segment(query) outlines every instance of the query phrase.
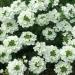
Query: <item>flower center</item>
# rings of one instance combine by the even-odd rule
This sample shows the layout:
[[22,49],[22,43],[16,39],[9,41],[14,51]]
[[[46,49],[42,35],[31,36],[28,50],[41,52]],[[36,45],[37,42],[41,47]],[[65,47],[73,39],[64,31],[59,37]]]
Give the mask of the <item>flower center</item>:
[[42,16],[41,19],[44,19],[46,17]]
[[13,26],[11,25],[13,24],[9,22],[8,24],[7,22],[7,27]]
[[12,40],[9,42],[9,46],[15,46],[16,45],[14,40]]
[[42,66],[38,63],[40,62],[36,62],[35,66],[38,67]]
[[72,56],[72,52],[68,50],[67,52],[66,50],[66,55],[67,57]]
[[23,37],[25,37],[25,39],[30,39],[31,37],[32,36],[27,34]]
[[0,56],[1,57],[3,57],[7,54],[4,53],[3,52]]
[[62,68],[61,66],[61,71],[62,73],[67,71],[67,68],[63,66]]
[[48,35],[51,35],[53,33],[50,31],[48,31]]
[[20,70],[20,69],[19,65],[16,65],[14,69],[16,70]]
[[51,56],[56,56],[56,54],[55,50],[54,50],[50,52]]
[[18,2],[17,4],[19,7],[20,3],[20,2]]
[[24,20],[29,22],[31,20],[26,16],[24,16]]

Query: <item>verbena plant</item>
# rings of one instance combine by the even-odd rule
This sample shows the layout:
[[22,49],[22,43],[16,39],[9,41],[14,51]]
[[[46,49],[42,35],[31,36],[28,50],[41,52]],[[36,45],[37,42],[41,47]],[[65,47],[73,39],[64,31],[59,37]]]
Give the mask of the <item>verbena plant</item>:
[[0,75],[73,75],[75,74],[74,71],[75,52],[75,0],[13,0],[0,0]]

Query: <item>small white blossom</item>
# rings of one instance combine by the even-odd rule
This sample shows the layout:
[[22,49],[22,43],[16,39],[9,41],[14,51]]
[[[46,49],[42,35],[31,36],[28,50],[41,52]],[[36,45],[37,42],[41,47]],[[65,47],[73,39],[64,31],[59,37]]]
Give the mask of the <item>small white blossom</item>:
[[22,11],[18,17],[18,22],[20,25],[21,26],[24,28],[25,26],[27,28],[34,25],[34,19],[35,21],[34,13],[32,13],[29,9],[25,11]]
[[14,18],[15,13],[13,11],[10,7],[3,7],[1,8],[0,9],[0,21],[4,21],[2,20],[7,17],[12,18]]
[[73,62],[75,59],[75,48],[71,46],[63,46],[61,50],[60,48],[60,52],[61,60],[62,60],[66,62]]
[[37,42],[35,46],[33,48],[35,52],[38,52],[38,55],[42,56],[42,55],[46,49],[46,45],[45,42]]
[[34,45],[36,40],[37,40],[37,36],[31,32],[29,31],[25,32],[22,32],[20,39],[22,41],[23,45]]
[[44,51],[43,56],[44,57],[46,62],[49,62],[54,63],[58,62],[59,58],[60,60],[60,55],[59,51],[60,51],[56,46],[50,45],[52,46],[47,46],[46,49],[46,51]]
[[4,18],[2,23],[1,26],[3,30],[7,33],[9,33],[14,34],[12,33],[18,30],[18,25],[14,19],[10,18]]
[[42,14],[38,15],[38,17],[36,19],[36,23],[41,26],[48,25],[49,24],[49,20],[48,17],[50,17],[46,15],[48,14]]
[[75,7],[71,4],[67,3],[66,6],[62,6],[61,8],[63,13],[67,19],[73,18],[75,14]]
[[55,31],[53,30],[55,29],[47,28],[46,29],[42,31],[43,36],[45,36],[45,39],[48,40],[54,40],[57,35]]
[[22,11],[27,9],[27,7],[25,3],[25,1],[17,0],[15,1],[13,1],[13,2],[10,7],[11,7],[11,8],[15,14],[18,14]]
[[43,9],[45,11],[47,8],[50,2],[50,0],[30,0],[30,2],[28,6],[32,11],[33,12],[37,12],[38,10],[42,11]]
[[3,69],[1,69],[0,71],[1,75],[3,73]]
[[6,34],[6,30],[5,32],[0,26],[0,41],[2,41],[9,35]]
[[15,52],[15,53],[20,50],[22,46],[21,42],[17,36],[8,36],[3,42],[4,46],[7,47],[10,53]]
[[25,72],[27,68],[26,67],[21,60],[14,59],[14,60],[9,62],[7,68],[9,75],[24,75],[24,70]]
[[52,5],[53,7],[58,5],[59,4],[59,0],[54,0],[53,4]]
[[75,39],[71,39],[73,40],[69,40],[68,44],[74,47],[75,47]]
[[0,62],[4,64],[4,63],[8,63],[12,58],[12,57],[8,51],[9,50],[2,45],[0,45]]
[[52,23],[56,23],[60,21],[60,13],[55,9],[51,10],[53,11],[49,11],[47,16],[48,16],[49,21],[54,22]]
[[72,36],[71,32],[66,32],[62,34],[63,36],[63,43],[62,41],[63,45],[67,45],[69,41],[70,42],[72,40]]
[[55,65],[55,69],[54,70],[57,74],[58,75],[70,75],[68,74],[72,73],[72,65],[71,67],[70,63],[66,63],[66,62],[61,61],[59,62]]
[[75,26],[74,26],[71,31],[71,32],[74,38],[75,36]]
[[23,60],[25,64],[26,63],[29,61],[26,59],[26,56],[23,56]]
[[43,59],[38,56],[36,58],[36,56],[32,58],[29,62],[29,70],[36,74],[40,74],[42,72],[46,69],[46,65],[44,59]]
[[61,21],[57,23],[56,22],[56,26],[54,28],[56,32],[63,31],[61,32],[67,31],[71,31],[72,29],[72,25],[71,27],[70,23],[65,20]]

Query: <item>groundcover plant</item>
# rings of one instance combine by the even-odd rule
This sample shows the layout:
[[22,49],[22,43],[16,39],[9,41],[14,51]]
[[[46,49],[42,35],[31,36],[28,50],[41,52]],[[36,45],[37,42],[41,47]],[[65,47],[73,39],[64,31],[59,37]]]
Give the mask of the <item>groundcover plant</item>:
[[75,0],[0,0],[0,75],[75,75]]

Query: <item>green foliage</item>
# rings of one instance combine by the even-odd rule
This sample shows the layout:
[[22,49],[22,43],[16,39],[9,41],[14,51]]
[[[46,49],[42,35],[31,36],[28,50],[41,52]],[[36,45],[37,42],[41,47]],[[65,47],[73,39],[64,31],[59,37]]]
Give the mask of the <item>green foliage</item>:
[[14,0],[0,0],[0,5],[1,7],[5,6],[9,6]]
[[[14,1],[16,0],[0,0],[0,5],[1,7],[6,6],[8,6]],[[73,3],[74,5],[75,1],[75,0],[60,0],[60,4],[61,2],[64,6],[66,3],[71,3],[72,4]],[[21,1],[26,1],[28,4],[29,0],[23,0]]]
[[[15,0],[0,0],[0,7],[6,6],[10,6],[10,5],[13,1],[17,1]],[[28,4],[30,0],[23,0],[21,1],[26,1],[26,4]]]

